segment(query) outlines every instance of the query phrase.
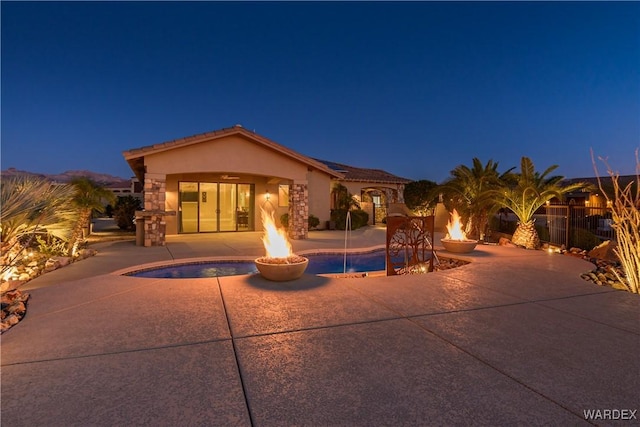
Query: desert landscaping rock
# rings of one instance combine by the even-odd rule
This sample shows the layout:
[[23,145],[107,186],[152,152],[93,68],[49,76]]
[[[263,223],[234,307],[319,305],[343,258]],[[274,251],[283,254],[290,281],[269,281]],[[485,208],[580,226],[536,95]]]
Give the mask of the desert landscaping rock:
[[0,303],[2,308],[0,315],[0,333],[3,333],[16,324],[23,318],[26,313],[26,303],[30,295],[14,289],[4,293],[0,299]]
[[599,246],[588,252],[577,248],[573,248],[566,254],[582,258],[594,264],[596,268],[589,272],[583,273],[581,276],[584,280],[589,281],[601,286],[609,286],[615,289],[622,290],[629,290],[626,275],[618,259],[613,251],[616,246],[615,242],[606,241]]
[[513,244],[510,239],[509,239],[505,237],[500,237],[498,244],[500,246],[512,247],[516,247],[518,245]]
[[614,251],[616,249],[617,245],[615,241],[608,241],[610,240],[604,242],[587,253],[588,257],[602,260],[614,262],[619,261]]
[[624,290],[628,290],[627,280],[624,271],[618,262],[604,261],[606,260],[589,259],[595,264],[596,269],[581,275],[583,279],[594,283],[601,286],[610,286],[615,289]]

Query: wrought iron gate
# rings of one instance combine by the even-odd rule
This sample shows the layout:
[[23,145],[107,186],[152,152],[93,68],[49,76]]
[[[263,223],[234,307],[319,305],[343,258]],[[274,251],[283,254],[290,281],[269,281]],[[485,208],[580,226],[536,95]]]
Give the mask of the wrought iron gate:
[[615,239],[615,233],[612,227],[612,222],[611,209],[606,207],[598,207],[567,205],[546,205],[544,214],[539,214],[535,215],[537,224],[546,227],[549,233],[548,242],[557,245],[564,245],[568,248],[575,233],[588,231],[602,240],[610,240]]

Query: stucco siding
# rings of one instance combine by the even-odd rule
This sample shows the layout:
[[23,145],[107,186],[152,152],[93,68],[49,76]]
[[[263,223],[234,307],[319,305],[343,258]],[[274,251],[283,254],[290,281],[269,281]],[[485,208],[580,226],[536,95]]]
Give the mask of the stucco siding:
[[177,174],[187,171],[198,172],[210,172],[214,171],[222,173],[245,174],[279,177],[302,180],[306,180],[307,166],[293,159],[284,156],[280,153],[235,135],[177,148],[173,150],[150,154],[145,157],[145,165],[148,173]]
[[325,174],[316,172],[308,172],[308,179],[309,207],[309,214],[317,217],[320,221],[319,228],[325,228],[325,224],[330,218],[331,190],[332,182],[329,176]]

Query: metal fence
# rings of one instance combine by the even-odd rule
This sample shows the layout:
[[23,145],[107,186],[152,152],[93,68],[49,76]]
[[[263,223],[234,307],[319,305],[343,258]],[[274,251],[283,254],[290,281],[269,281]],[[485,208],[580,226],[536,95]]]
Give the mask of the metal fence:
[[[602,241],[614,239],[615,235],[612,225],[612,220],[611,209],[606,207],[598,207],[567,205],[547,205],[544,209],[544,213],[535,215],[536,219],[536,224],[543,227],[541,235],[541,240],[558,245],[564,245],[568,248],[575,242],[578,236],[586,233],[590,233]],[[549,234],[544,233],[545,228]]]

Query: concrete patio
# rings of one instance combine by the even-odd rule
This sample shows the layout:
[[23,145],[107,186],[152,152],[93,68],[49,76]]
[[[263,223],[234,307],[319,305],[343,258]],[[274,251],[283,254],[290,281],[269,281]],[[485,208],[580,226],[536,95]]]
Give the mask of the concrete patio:
[[[145,263],[208,256],[262,256],[260,233],[170,236],[166,247],[138,248],[130,240],[95,244],[98,255],[37,278],[21,288],[31,293],[26,318],[2,336],[2,424],[9,426],[164,425],[242,426],[331,425],[606,425],[620,422],[606,419],[585,420],[584,410],[640,410],[640,297],[583,281],[579,275],[594,266],[576,258],[538,251],[483,245],[467,257],[474,262],[456,269],[422,275],[395,277],[340,278],[306,275],[296,282],[271,283],[258,276],[233,276],[214,279],[146,279],[109,274],[117,270]],[[312,232],[308,240],[294,242],[294,250],[344,248],[344,232]],[[384,228],[369,227],[353,232],[349,247],[369,247],[384,244]]]

